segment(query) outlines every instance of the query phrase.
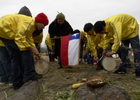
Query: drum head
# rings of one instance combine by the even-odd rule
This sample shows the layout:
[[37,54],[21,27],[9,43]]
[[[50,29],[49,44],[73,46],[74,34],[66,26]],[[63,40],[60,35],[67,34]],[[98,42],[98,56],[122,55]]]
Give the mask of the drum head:
[[116,62],[114,58],[110,57],[106,57],[102,59],[102,65],[104,69],[108,71],[112,71],[115,70],[116,66]]
[[35,63],[35,71],[39,74],[43,74],[47,73],[47,72],[49,69],[48,62],[43,59],[39,59],[41,60],[37,60]]

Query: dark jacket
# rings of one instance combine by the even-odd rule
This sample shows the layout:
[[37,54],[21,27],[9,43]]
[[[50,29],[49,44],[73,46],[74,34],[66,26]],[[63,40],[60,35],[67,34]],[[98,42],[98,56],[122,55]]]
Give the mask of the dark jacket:
[[[73,31],[73,30],[70,24],[65,20],[65,23],[64,21],[63,25],[60,26],[57,22],[57,20],[54,20],[49,26],[49,31],[48,31],[50,35],[51,39],[52,38],[55,36],[59,37],[71,34]],[[57,39],[55,39],[55,51],[54,49],[55,53],[55,56],[60,56],[60,46],[61,40],[60,42],[61,38]]]

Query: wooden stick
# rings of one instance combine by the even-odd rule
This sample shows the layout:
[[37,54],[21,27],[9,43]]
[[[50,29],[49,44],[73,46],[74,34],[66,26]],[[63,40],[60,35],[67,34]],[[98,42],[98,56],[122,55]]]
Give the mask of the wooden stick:
[[57,37],[55,38],[50,38],[53,39],[58,39],[62,37]]
[[99,63],[100,59],[101,61],[104,56],[105,58],[105,55],[101,55],[103,56],[98,60]]

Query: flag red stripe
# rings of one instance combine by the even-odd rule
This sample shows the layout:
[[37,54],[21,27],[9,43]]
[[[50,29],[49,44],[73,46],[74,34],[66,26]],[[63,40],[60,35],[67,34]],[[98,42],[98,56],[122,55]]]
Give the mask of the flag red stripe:
[[70,35],[66,35],[68,36],[63,36],[61,39],[61,48],[60,53],[61,65],[63,66],[67,66],[68,64],[68,47],[69,43]]

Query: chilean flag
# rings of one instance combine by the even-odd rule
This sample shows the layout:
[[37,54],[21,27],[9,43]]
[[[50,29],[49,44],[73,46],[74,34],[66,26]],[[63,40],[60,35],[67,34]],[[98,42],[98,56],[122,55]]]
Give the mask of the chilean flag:
[[80,33],[76,33],[74,34],[63,36],[61,38],[61,46],[60,55],[61,65],[64,66],[74,66],[79,64],[79,57],[80,43]]

